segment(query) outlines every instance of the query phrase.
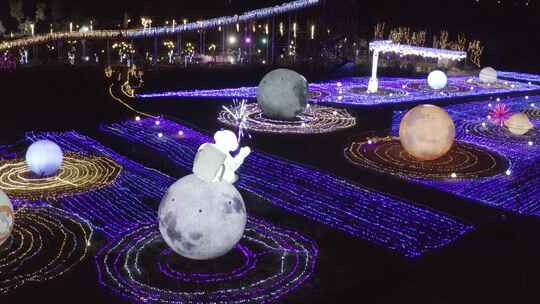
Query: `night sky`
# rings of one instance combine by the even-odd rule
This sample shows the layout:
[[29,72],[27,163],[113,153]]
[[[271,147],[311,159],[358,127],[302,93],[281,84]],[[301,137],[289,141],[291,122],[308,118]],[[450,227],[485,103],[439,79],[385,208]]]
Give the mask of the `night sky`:
[[[356,17],[360,24],[370,24],[377,20],[387,20],[392,23],[430,27],[445,26],[452,28],[465,28],[488,24],[494,27],[522,27],[524,31],[531,26],[540,24],[540,6],[537,0],[436,0],[428,1],[422,0],[408,1],[386,0],[325,0],[325,5],[332,9],[326,9],[325,13],[332,13],[336,15],[347,14]],[[75,1],[69,0],[40,0],[47,2],[49,11],[54,4],[67,16],[84,19],[89,17],[99,20],[121,19],[125,11],[134,16],[144,15],[167,18],[199,18],[238,13],[246,10],[285,2],[273,0],[205,0],[192,1],[170,0],[86,0]],[[0,0],[0,20],[7,24],[13,23],[9,15],[9,0]],[[24,0],[26,15],[33,15],[36,0]]]

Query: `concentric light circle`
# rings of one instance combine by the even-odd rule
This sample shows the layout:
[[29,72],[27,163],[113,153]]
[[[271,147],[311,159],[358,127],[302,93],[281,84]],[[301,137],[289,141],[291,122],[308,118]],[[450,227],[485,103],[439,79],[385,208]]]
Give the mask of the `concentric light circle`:
[[281,229],[258,219],[250,218],[243,238],[234,251],[219,259],[210,261],[195,261],[187,259],[173,253],[164,242],[156,225],[143,226],[132,230],[122,237],[113,240],[100,251],[96,258],[101,283],[115,291],[135,301],[158,303],[267,303],[272,302],[301,285],[312,274],[318,254],[315,243],[295,232]]
[[110,159],[105,157],[85,155],[74,153],[66,153],[62,166],[55,176],[45,177],[38,177],[32,174],[27,165],[23,159],[14,159],[0,162],[0,188],[7,193],[9,197],[35,199],[61,197],[89,191],[101,188],[111,183],[115,180],[122,170],[122,166]]
[[353,142],[344,152],[347,159],[352,163],[358,166],[376,171],[407,178],[440,179],[471,179],[487,177],[503,174],[510,167],[507,159],[494,152],[478,146],[462,142],[456,142],[450,151],[441,158],[430,161],[423,161],[415,159],[404,150],[399,140],[395,138],[382,138],[374,140]]
[[[246,112],[247,120],[244,127],[250,132],[267,133],[311,134],[316,134],[329,133],[354,127],[356,124],[356,119],[345,110],[315,105],[310,105],[306,111],[298,116],[295,120],[278,120],[265,117],[257,104],[250,104],[246,106]],[[238,123],[234,117],[227,111],[221,111],[218,117],[219,121],[231,127],[238,127]]]
[[88,251],[88,246],[92,237],[92,230],[87,222],[73,215],[53,207],[41,207],[33,208],[21,207],[15,214],[16,219],[14,229],[10,238],[0,249],[0,294],[6,294],[30,282],[42,282],[53,279],[62,275],[71,269],[84,259]]

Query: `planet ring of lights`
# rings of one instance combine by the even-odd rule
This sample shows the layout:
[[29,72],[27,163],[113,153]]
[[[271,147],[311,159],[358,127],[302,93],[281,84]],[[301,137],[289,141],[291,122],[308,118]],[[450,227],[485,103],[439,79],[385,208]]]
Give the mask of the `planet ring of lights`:
[[178,260],[175,252],[170,249],[166,249],[161,252],[159,258],[160,258],[159,267],[165,276],[179,281],[195,283],[223,282],[235,278],[240,277],[255,268],[257,260],[256,260],[255,255],[247,246],[240,244],[237,247],[237,251],[239,251],[243,257],[244,261],[240,266],[227,272],[205,273],[198,273],[184,272],[177,270],[173,260]]
[[84,259],[88,252],[88,246],[93,234],[91,227],[87,222],[73,215],[53,207],[36,207],[28,208],[22,207],[15,213],[16,219],[12,234],[8,240],[2,247],[0,251],[0,294],[7,294],[28,283],[44,282],[59,277],[71,269]]
[[536,128],[529,131],[523,135],[515,135],[510,132],[506,127],[501,127],[494,124],[469,123],[465,124],[464,128],[467,133],[471,135],[487,138],[497,141],[502,142],[509,144],[522,145],[528,144],[530,142],[540,142],[540,131]]
[[[258,219],[250,218],[243,238],[235,249],[227,255],[215,261],[193,261],[174,254],[162,239],[157,225],[142,226],[127,232],[127,234],[112,241],[100,250],[96,259],[101,284],[126,297],[137,301],[159,303],[271,303],[296,288],[312,275],[318,255],[318,251],[314,242],[293,231],[284,230]],[[235,259],[241,262],[230,262]]]
[[440,158],[430,161],[417,160],[405,151],[398,138],[383,138],[374,140],[353,142],[344,152],[346,159],[353,164],[361,167],[384,173],[408,178],[439,179],[471,179],[482,178],[503,174],[509,169],[509,161],[502,156],[485,148],[468,143],[456,142],[448,153]]
[[39,198],[60,197],[86,192],[104,187],[112,183],[122,171],[122,166],[114,161],[105,157],[85,155],[74,153],[66,153],[62,166],[56,175],[48,177],[39,177],[33,176],[24,160],[25,159],[14,159],[0,162],[0,188],[7,193],[9,197],[35,199]]
[[[247,131],[261,133],[278,133],[301,134],[318,134],[329,133],[354,127],[356,124],[356,119],[347,110],[315,105],[310,105],[305,112],[299,115],[296,120],[289,121],[272,119],[265,117],[258,105],[254,103],[246,105],[246,117],[247,121],[244,124]],[[226,125],[233,127],[238,127],[238,122],[229,112],[224,110],[218,114],[218,120]]]

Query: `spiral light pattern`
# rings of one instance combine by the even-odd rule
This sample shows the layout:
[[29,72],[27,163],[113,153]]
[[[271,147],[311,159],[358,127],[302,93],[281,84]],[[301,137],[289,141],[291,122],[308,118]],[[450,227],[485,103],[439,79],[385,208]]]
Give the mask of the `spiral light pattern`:
[[[303,283],[313,272],[318,253],[315,243],[295,232],[282,229],[258,219],[250,217],[244,236],[234,252],[222,257],[220,261],[192,262],[173,253],[164,242],[156,225],[142,226],[129,232],[121,237],[113,240],[98,253],[96,259],[99,269],[99,276],[101,283],[126,297],[136,301],[159,303],[265,303],[272,302]],[[232,266],[239,260],[243,261],[239,267]]]
[[42,206],[44,207],[21,207],[15,214],[15,225],[11,237],[0,249],[0,294],[9,293],[28,283],[42,282],[57,278],[71,269],[84,259],[87,254],[93,232],[88,222],[74,215],[53,207]]
[[34,177],[23,159],[14,159],[0,162],[0,188],[4,191],[11,197],[31,199],[52,198],[56,198],[93,190],[98,189],[111,184],[122,171],[122,167],[112,159],[100,156],[85,155],[78,153],[67,153],[64,158],[64,161],[57,175],[49,177]]
[[[356,124],[356,119],[345,110],[314,105],[310,105],[305,112],[299,115],[296,120],[291,121],[271,119],[264,116],[258,104],[254,103],[246,105],[246,112],[247,120],[244,125],[247,130],[251,132],[266,133],[281,133],[304,134],[314,134],[329,133],[354,127]],[[218,120],[227,125],[233,127],[238,127],[237,121],[229,112],[225,110],[219,113]]]

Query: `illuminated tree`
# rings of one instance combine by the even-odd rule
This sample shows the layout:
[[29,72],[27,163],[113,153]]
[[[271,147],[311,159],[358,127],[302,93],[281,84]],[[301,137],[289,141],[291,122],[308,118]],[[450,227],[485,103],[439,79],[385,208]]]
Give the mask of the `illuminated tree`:
[[23,8],[23,4],[22,0],[10,0],[10,15],[20,23],[22,22],[25,17],[24,15]]
[[36,22],[42,21],[46,20],[46,9],[47,7],[45,2],[41,1],[39,2],[37,2],[36,7],[35,18]]
[[6,29],[3,24],[1,20],[0,21],[0,36],[2,36],[6,33]]

